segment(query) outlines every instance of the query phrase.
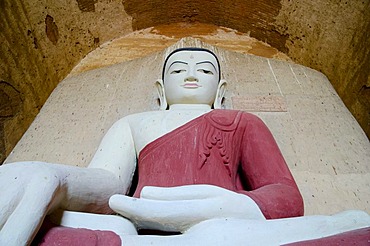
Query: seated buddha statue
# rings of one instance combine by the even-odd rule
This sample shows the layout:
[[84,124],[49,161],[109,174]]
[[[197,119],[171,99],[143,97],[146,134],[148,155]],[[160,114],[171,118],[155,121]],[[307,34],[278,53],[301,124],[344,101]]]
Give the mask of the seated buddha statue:
[[[102,140],[95,154],[87,168],[76,167],[35,161],[6,164],[0,167],[0,185],[10,187],[2,192],[0,198],[0,245],[26,245],[38,238],[46,215],[62,227],[53,227],[41,236],[40,245],[94,245],[118,245],[196,245],[200,244],[235,245],[249,243],[257,245],[278,245],[331,236],[369,227],[370,218],[367,213],[359,211],[349,211],[331,216],[304,216],[303,200],[295,181],[269,129],[257,116],[242,111],[221,109],[227,82],[221,79],[220,64],[216,55],[209,50],[198,48],[182,48],[171,53],[164,62],[162,77],[156,84],[162,110],[129,115],[115,122]],[[175,235],[138,235],[138,230],[161,231]],[[91,241],[91,234],[97,239]],[[137,182],[133,181],[136,174]]]

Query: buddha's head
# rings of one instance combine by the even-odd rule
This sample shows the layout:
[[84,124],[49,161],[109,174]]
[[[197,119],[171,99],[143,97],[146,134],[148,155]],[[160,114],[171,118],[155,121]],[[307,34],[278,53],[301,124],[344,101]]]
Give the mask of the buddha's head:
[[164,109],[176,104],[201,104],[216,108],[221,108],[221,103],[224,96],[226,82],[220,79],[221,74],[219,61],[214,53],[206,49],[198,48],[182,48],[176,50],[169,54],[164,63],[162,75],[162,80],[157,80],[157,86],[161,103],[161,108]]

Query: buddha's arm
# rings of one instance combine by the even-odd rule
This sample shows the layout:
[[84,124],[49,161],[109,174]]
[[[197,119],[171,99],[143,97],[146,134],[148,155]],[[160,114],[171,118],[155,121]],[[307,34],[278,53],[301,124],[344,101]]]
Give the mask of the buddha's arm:
[[242,148],[242,164],[243,176],[248,182],[249,187],[252,191],[238,191],[251,197],[258,205],[266,218],[270,219],[299,216],[303,215],[303,200],[295,182],[283,157],[272,135],[264,123],[258,117],[250,117],[248,120],[248,125],[243,137]]
[[136,157],[134,144],[129,124],[125,117],[115,123],[106,134],[102,140],[92,160],[87,168],[81,168],[76,172],[67,177],[68,192],[67,197],[62,204],[63,207],[74,210],[82,210],[102,212],[106,209],[110,211],[107,203],[111,195],[116,194],[125,194],[130,187],[133,175],[135,171],[136,163]]
[[31,241],[46,214],[58,207],[70,210],[106,213],[111,211],[108,206],[108,201],[111,195],[119,193],[124,194],[131,181],[132,174],[135,168],[135,153],[130,128],[127,121],[123,119],[114,124],[102,141],[97,152],[88,168],[84,168],[40,162],[21,162],[4,165],[0,167],[0,186],[9,188],[1,190],[0,197],[0,245],[23,245]]

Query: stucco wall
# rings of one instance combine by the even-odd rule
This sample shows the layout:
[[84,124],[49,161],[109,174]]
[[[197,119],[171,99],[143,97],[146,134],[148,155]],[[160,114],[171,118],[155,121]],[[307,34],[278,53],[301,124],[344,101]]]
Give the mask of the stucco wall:
[[1,41],[0,50],[0,163],[11,150],[31,123],[50,94],[56,86],[86,54],[97,47],[102,43],[115,37],[123,35],[131,31],[131,17],[124,12],[122,4],[118,1],[100,1],[92,5],[94,8],[79,4],[75,1],[47,1],[43,0],[21,1],[4,0],[0,2],[0,37]]
[[279,33],[285,34],[289,37],[285,45],[288,50],[288,55],[296,62],[323,72],[329,79],[341,98],[360,124],[369,138],[370,136],[370,49],[369,45],[370,39],[370,1],[321,1],[317,0],[311,1],[294,1],[284,0],[283,6],[276,19],[275,25]]

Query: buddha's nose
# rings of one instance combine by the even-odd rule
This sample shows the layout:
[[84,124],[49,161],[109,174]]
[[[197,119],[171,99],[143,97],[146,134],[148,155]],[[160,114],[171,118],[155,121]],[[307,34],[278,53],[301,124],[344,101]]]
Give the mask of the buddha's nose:
[[193,68],[189,68],[189,70],[188,70],[186,78],[184,79],[186,83],[187,82],[198,82],[198,80],[196,76],[195,77],[195,72]]
[[186,77],[185,80],[187,82],[198,82],[198,80],[195,76],[191,75],[190,75]]

